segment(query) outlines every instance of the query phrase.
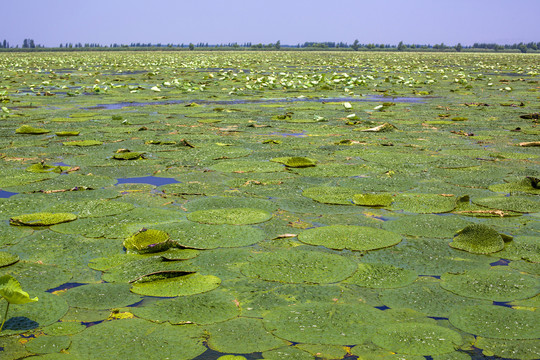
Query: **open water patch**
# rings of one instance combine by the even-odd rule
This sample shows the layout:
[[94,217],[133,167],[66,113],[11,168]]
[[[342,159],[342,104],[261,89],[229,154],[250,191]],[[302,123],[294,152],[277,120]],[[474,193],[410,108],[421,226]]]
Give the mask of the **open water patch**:
[[181,182],[173,178],[158,177],[152,176],[148,176],[144,177],[117,178],[117,184],[115,185],[130,183],[137,183],[148,184],[156,186],[166,185],[170,184],[179,183]]
[[10,198],[10,197],[15,195],[18,193],[5,191],[4,190],[0,190],[0,198]]

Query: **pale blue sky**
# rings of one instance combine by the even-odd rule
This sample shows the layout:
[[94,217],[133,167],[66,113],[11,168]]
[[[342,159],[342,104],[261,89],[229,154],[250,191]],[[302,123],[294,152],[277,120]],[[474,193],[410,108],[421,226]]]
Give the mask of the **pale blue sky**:
[[68,0],[4,0],[2,6],[2,19],[0,23],[0,40],[7,39],[11,45],[21,45],[24,38],[33,38],[38,45],[57,46],[61,43],[98,43],[102,44],[139,42],[146,43],[227,43],[231,42],[274,43],[278,40],[283,44],[295,44],[307,41],[341,41],[351,43],[356,39],[363,43],[397,44],[401,40],[406,43],[429,44],[439,43],[471,45],[476,42],[494,42],[502,44],[520,42],[540,42],[540,28],[538,24],[540,0],[336,0],[332,1],[310,0],[231,0],[227,1],[193,0],[94,0],[90,1]]

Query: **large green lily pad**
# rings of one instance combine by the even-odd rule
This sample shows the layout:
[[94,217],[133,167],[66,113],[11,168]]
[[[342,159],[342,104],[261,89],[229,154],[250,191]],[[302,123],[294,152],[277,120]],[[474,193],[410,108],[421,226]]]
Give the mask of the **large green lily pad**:
[[[31,292],[31,296],[37,296],[39,301],[19,305],[11,304],[9,309],[8,316],[2,331],[2,336],[17,334],[49,325],[59,320],[67,312],[68,308],[66,301],[59,296],[48,293]],[[4,315],[7,303],[3,301],[0,304],[0,313]]]
[[433,317],[448,317],[453,310],[465,306],[490,304],[490,301],[486,300],[473,299],[457,295],[440,287],[440,281],[430,277],[421,277],[416,282],[409,286],[386,290],[381,293],[380,298],[383,304],[393,309],[404,308],[412,309]]
[[484,198],[474,199],[473,200],[474,203],[488,208],[524,213],[540,212],[540,201],[534,199],[530,197],[513,195],[514,196],[497,196]]
[[464,228],[466,226],[470,224],[470,222],[459,216],[436,215],[432,214],[419,214],[417,215],[411,215],[398,218],[395,220],[385,221],[382,227],[385,229],[404,235],[415,237],[437,238],[446,239],[451,238],[455,233],[456,229]]
[[379,194],[371,193],[366,193],[364,194],[355,194],[353,197],[353,203],[356,205],[366,206],[373,207],[387,207],[391,205],[394,199],[393,194],[385,193],[377,193]]
[[298,237],[301,242],[312,245],[321,245],[333,249],[343,249],[363,251],[371,250],[393,246],[401,242],[401,236],[386,230],[368,227],[348,225],[333,225],[329,226],[321,227],[306,230],[300,233]]
[[234,225],[216,225],[202,224],[190,222],[181,222],[179,223],[174,223],[158,225],[154,227],[166,231],[171,237],[171,239],[182,246],[199,249],[212,249],[220,247],[238,247],[252,245],[265,239],[265,232],[260,229],[248,226]]
[[449,245],[454,248],[477,254],[487,254],[497,252],[504,248],[504,239],[498,232],[483,224],[471,224],[462,229],[457,232],[457,235]]
[[5,251],[0,251],[0,267],[3,267],[11,265],[19,261],[19,256]]
[[255,224],[267,221],[272,218],[272,214],[264,210],[252,208],[225,208],[223,209],[199,210],[187,215],[188,220],[206,224],[218,224],[241,225]]
[[374,288],[393,288],[406,286],[412,283],[416,280],[417,276],[416,272],[404,269],[387,264],[375,263],[360,263],[356,272],[349,278],[343,282],[365,287]]
[[279,337],[293,342],[338,345],[351,345],[360,344],[371,338],[378,326],[383,326],[390,320],[382,311],[364,304],[340,304],[311,302],[304,304],[295,304],[277,308],[263,318],[266,329]]
[[235,303],[235,297],[232,295],[223,291],[215,290],[206,293],[179,297],[172,299],[163,300],[150,303],[135,307],[131,310],[138,317],[153,321],[164,322],[169,322],[172,324],[184,324],[193,323],[203,325],[211,324],[228,320],[238,316],[240,313],[240,309]]
[[66,336],[40,336],[31,340],[25,345],[27,350],[33,353],[37,354],[41,354],[58,353],[68,348],[71,343],[70,337]]
[[186,273],[185,272],[163,272],[146,275],[132,284],[131,291],[137,294],[149,296],[167,297],[192,295],[206,292],[215,289],[220,285],[221,281],[218,277],[211,275],[203,275],[196,273]]
[[352,205],[352,201],[355,195],[361,191],[356,189],[351,188],[337,187],[324,187],[314,187],[305,189],[302,195],[309,198],[321,203],[332,204],[348,205]]
[[17,216],[12,217],[10,220],[10,224],[15,225],[38,226],[48,226],[72,221],[77,219],[77,216],[75,214],[67,213],[55,213],[43,212],[41,213],[25,214]]
[[100,360],[110,358],[116,358],[119,354],[123,357],[135,360],[146,360],[152,358],[167,358],[181,360],[189,360],[203,353],[207,349],[203,344],[203,329],[195,325],[183,326],[176,326],[168,324],[158,324],[139,319],[126,319],[124,320],[106,321],[91,327],[72,337],[72,344],[69,349],[70,354],[79,358]]
[[299,347],[288,346],[286,347],[282,347],[277,349],[266,351],[262,354],[264,359],[273,360],[288,360],[286,359],[295,360],[312,360],[316,358],[309,353],[298,348]]
[[226,353],[248,353],[266,351],[287,345],[289,344],[285,341],[275,337],[267,330],[263,326],[261,320],[248,318],[238,318],[224,322],[211,325],[207,327],[209,333],[208,346],[212,349]]
[[247,276],[258,278],[269,281],[274,281],[290,283],[334,283],[345,279],[353,274],[356,269],[356,264],[351,260],[342,256],[338,255],[314,251],[297,250],[293,249],[289,250],[281,250],[257,254],[254,254],[247,265],[242,268],[242,273]]
[[489,269],[491,270],[470,270],[463,273],[446,273],[441,276],[441,286],[445,289],[453,292],[459,295],[473,298],[484,299],[503,302],[529,298],[537,294],[540,288],[540,280],[530,275],[523,274],[513,271]]
[[169,236],[166,232],[159,230],[143,228],[133,235],[124,240],[123,245],[128,251],[134,251],[141,254],[148,253],[152,253],[164,251],[170,248],[173,244]]
[[474,346],[483,350],[483,354],[487,356],[495,356],[503,358],[507,358],[523,360],[534,360],[540,358],[540,347],[537,339],[527,340],[509,340],[493,339],[482,337],[477,337]]
[[422,355],[432,355],[449,353],[455,351],[455,348],[462,344],[463,340],[460,334],[450,329],[435,325],[419,323],[403,323],[389,325],[379,329],[373,338],[373,342],[377,345],[390,350],[401,354]]
[[278,158],[273,158],[271,161],[277,162],[282,164],[290,168],[303,168],[316,166],[317,160],[311,158],[305,157],[280,157]]
[[492,185],[487,188],[492,191],[496,192],[513,193],[518,193],[520,192],[529,194],[540,195],[540,189],[538,185],[538,182],[531,177],[527,177],[520,180],[499,184]]
[[540,263],[540,238],[535,236],[520,236],[514,238],[512,242],[506,244],[505,248],[499,252],[493,255],[505,259],[516,260],[520,260],[522,259],[527,261],[536,263]]
[[2,275],[9,274],[16,278],[21,284],[24,290],[30,292],[40,292],[55,288],[69,281],[72,277],[72,273],[66,269],[53,265],[49,265],[26,261],[20,261],[12,265],[6,267],[0,268],[0,276]]
[[275,172],[284,171],[285,167],[283,165],[273,162],[266,161],[244,160],[225,160],[227,161],[222,161],[210,167],[212,170],[224,172],[237,173],[244,173],[251,172],[258,173]]
[[17,128],[15,132],[18,134],[29,134],[36,135],[50,133],[51,131],[46,129],[33,127],[29,125],[22,125],[21,127]]
[[462,307],[454,310],[450,315],[449,319],[452,325],[463,331],[479,336],[498,339],[516,340],[521,339],[535,339],[540,338],[540,328],[538,325],[540,322],[540,313],[536,311],[512,309],[506,307],[491,305],[485,305],[481,306],[474,306]]
[[401,210],[412,213],[426,214],[433,213],[446,213],[452,211],[456,206],[456,201],[454,197],[449,197],[441,195],[435,194],[406,193],[396,195],[394,202],[392,206],[394,209]]
[[136,303],[141,300],[141,297],[130,292],[130,284],[104,283],[99,283],[97,284],[89,284],[69,289],[61,296],[68,302],[70,306],[74,307],[92,309],[109,309],[126,306]]
[[59,203],[47,208],[47,211],[52,212],[60,211],[74,213],[80,218],[95,217],[101,217],[115,215],[127,212],[134,209],[134,205],[130,203],[103,199],[99,199],[95,200],[84,200],[64,202]]

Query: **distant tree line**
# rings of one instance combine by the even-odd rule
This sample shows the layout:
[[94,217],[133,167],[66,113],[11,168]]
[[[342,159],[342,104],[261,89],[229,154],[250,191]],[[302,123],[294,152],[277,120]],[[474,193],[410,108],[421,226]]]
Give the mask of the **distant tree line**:
[[[298,49],[307,50],[337,50],[364,51],[368,50],[411,51],[496,51],[515,52],[519,51],[523,53],[530,52],[540,52],[540,42],[506,44],[486,43],[475,43],[471,46],[466,46],[459,44],[452,46],[442,44],[406,44],[401,41],[397,44],[369,43],[362,43],[357,39],[351,44],[344,42],[306,42],[293,45],[282,44],[279,40],[274,43],[263,44],[263,43],[254,44],[250,42],[240,43],[235,42],[216,44],[209,44],[208,42],[172,44],[134,42],[129,44],[112,43],[108,45],[96,43],[61,43],[57,48],[45,47],[35,43],[34,39],[23,39],[21,49],[60,50],[122,50],[126,49],[137,50],[165,50],[169,49],[188,50],[290,50]],[[19,49],[19,45],[12,47],[6,39],[0,42],[0,49]]]

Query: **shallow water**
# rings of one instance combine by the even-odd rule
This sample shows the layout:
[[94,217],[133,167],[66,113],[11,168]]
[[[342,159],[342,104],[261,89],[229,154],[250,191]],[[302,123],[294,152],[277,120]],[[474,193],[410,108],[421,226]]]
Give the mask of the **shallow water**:
[[166,185],[168,184],[181,183],[173,178],[169,178],[150,176],[144,177],[121,178],[116,179],[118,181],[116,185],[130,183],[135,183],[148,184],[156,186]]

